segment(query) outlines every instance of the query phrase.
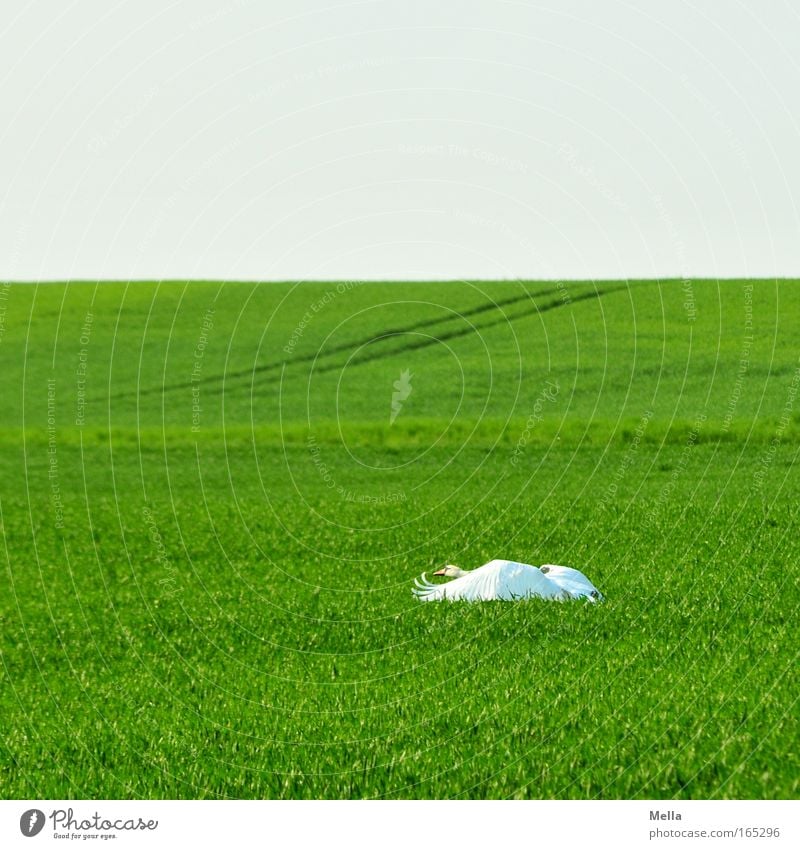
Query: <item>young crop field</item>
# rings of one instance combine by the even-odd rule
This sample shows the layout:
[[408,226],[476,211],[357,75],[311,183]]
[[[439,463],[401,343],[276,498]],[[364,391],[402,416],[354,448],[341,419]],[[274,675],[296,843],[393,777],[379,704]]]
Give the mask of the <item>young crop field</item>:
[[[794,280],[588,282],[272,283],[169,282],[0,284],[0,523],[2,688],[0,692],[0,796],[7,798],[796,798],[800,792],[797,625],[800,606],[800,288]],[[471,569],[494,558],[577,566],[602,590],[605,602],[423,603],[411,595],[414,577],[450,562]]]

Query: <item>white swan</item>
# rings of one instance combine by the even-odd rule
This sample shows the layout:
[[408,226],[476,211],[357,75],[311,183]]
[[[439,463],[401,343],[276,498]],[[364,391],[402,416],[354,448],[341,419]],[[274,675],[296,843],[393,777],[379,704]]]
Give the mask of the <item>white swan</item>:
[[456,579],[446,584],[434,584],[428,580],[425,573],[415,581],[414,595],[421,601],[461,600],[468,601],[513,600],[536,598],[562,601],[572,599],[585,598],[593,603],[603,597],[586,576],[576,569],[549,564],[539,567],[508,560],[493,560],[474,570],[466,571],[456,566],[448,565],[432,574]]

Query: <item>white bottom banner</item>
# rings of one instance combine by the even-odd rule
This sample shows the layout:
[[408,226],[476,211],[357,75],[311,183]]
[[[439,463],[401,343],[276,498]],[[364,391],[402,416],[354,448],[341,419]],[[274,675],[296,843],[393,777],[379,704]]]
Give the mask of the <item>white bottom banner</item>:
[[227,847],[340,846],[353,849],[442,847],[456,844],[461,849],[496,847],[674,847],[794,847],[800,846],[798,815],[800,803],[793,801],[715,801],[669,802],[651,801],[202,801],[0,801],[0,846],[34,846],[38,844],[93,842],[122,847],[223,846]]

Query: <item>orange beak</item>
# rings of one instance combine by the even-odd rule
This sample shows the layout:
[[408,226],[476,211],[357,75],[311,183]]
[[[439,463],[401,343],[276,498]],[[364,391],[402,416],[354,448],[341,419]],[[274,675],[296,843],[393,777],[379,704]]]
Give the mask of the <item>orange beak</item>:
[[445,569],[441,569],[434,572],[433,573],[434,576],[445,576]]

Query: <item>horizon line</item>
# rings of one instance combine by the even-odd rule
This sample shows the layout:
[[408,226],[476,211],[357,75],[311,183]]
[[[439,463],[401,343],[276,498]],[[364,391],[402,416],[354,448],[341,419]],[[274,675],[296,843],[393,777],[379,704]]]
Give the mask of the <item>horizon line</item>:
[[469,277],[416,278],[386,277],[365,278],[339,277],[262,278],[254,277],[129,277],[20,278],[14,279],[0,278],[0,285],[46,285],[80,283],[249,283],[257,284],[342,283],[362,284],[373,283],[436,283],[441,284],[464,283],[582,283],[684,282],[773,281],[800,280],[800,274],[793,275],[737,276],[697,276],[683,275],[612,277],[574,277],[570,278],[550,277],[513,277],[509,278]]

